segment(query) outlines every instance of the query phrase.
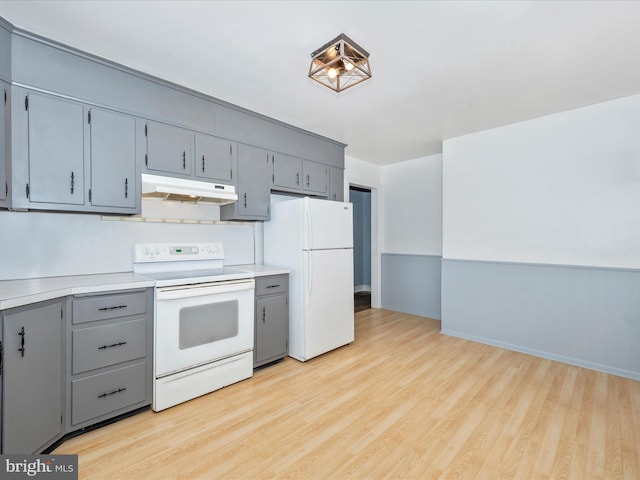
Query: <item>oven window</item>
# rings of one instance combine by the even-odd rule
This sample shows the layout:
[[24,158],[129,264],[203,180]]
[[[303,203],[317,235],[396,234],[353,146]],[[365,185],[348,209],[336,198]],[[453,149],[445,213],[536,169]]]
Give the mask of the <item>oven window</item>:
[[238,299],[229,301],[189,307],[185,307],[180,310],[179,331],[179,347],[181,350],[215,342],[234,337],[238,335]]

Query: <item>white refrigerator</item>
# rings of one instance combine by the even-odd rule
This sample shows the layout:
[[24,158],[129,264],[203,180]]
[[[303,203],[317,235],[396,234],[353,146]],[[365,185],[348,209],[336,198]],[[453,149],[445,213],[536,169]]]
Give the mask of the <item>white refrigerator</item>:
[[305,197],[271,203],[271,220],[264,223],[264,263],[291,268],[289,287],[289,355],[297,360],[304,361],[354,341],[353,268],[353,213],[351,204]]

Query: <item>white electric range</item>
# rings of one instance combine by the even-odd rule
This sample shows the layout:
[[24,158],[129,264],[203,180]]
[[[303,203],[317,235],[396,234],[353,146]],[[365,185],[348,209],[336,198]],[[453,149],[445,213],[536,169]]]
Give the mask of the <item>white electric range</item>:
[[160,243],[134,245],[134,271],[155,280],[153,411],[159,411],[253,376],[254,281],[250,273],[224,267],[224,251],[222,243],[182,243],[178,244]]

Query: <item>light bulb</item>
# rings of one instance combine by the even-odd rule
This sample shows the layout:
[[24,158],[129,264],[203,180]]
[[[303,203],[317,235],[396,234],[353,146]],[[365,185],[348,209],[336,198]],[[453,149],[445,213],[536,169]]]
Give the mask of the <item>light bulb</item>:
[[345,67],[346,71],[351,71],[354,67],[354,65],[352,63],[345,61],[343,62]]
[[328,74],[329,78],[333,79],[334,77],[335,79],[338,74],[338,70],[335,68],[331,67],[330,69],[329,67]]

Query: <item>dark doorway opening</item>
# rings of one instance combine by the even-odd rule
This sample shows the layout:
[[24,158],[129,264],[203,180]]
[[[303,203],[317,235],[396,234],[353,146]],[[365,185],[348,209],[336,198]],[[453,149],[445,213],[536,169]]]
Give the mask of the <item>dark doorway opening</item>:
[[371,308],[371,189],[350,185],[349,190],[349,199],[353,206],[354,276],[354,311],[359,311]]

